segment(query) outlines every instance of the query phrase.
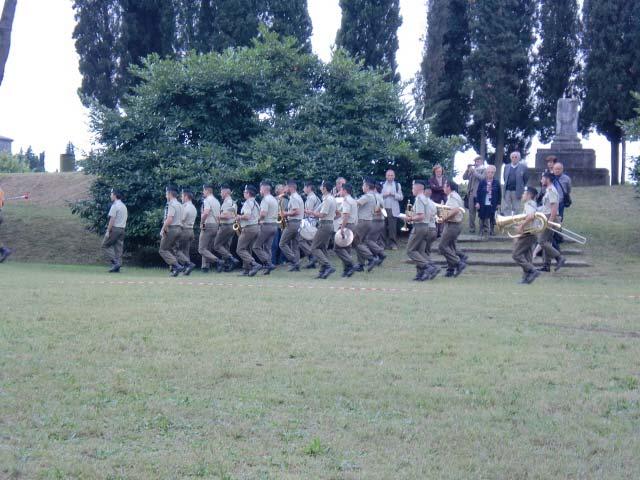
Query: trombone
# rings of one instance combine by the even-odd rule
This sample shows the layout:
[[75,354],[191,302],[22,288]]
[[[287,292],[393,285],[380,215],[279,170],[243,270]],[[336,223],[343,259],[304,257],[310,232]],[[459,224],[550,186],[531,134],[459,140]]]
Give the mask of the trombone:
[[547,219],[546,215],[540,212],[536,212],[533,220],[524,230],[522,234],[518,233],[518,228],[527,218],[527,214],[522,214],[510,216],[503,216],[497,213],[495,218],[496,226],[502,230],[511,238],[515,239],[527,234],[538,234],[548,229],[564,237],[573,242],[583,245],[587,243],[587,238],[562,226],[560,223],[552,222]]

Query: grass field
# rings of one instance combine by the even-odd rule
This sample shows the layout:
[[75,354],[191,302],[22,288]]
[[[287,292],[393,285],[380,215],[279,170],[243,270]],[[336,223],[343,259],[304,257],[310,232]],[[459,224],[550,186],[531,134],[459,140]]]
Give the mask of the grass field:
[[[576,190],[571,227],[589,236],[593,268],[547,275],[528,287],[514,285],[520,274],[514,269],[470,267],[461,277],[417,285],[408,280],[413,272],[400,253],[391,257],[388,268],[349,280],[314,281],[311,273],[289,274],[282,272],[254,279],[212,274],[170,280],[163,270],[127,268],[118,277],[107,276],[104,268],[9,262],[0,266],[0,478],[122,478],[321,479],[530,478],[640,478],[640,280],[638,202],[630,188]],[[609,208],[610,202],[624,200],[620,208]]]

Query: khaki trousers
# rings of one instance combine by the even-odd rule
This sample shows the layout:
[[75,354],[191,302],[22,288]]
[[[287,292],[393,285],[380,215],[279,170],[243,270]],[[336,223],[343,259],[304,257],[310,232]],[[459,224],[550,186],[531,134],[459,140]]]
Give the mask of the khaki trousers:
[[397,218],[393,216],[392,208],[387,208],[387,217],[385,220],[384,239],[385,237],[386,247],[392,247],[397,246]]
[[371,232],[372,220],[359,220],[355,228],[354,235],[354,240],[352,245],[355,249],[357,254],[358,263],[364,266],[368,259],[369,260],[373,258],[373,254],[368,245],[367,240]]
[[310,249],[311,253],[318,262],[324,267],[330,266],[330,262],[328,256],[328,247],[330,240],[334,234],[333,225],[333,221],[329,220],[330,221],[319,221],[318,229],[311,244]]
[[207,268],[212,264],[217,263],[219,259],[214,254],[212,251],[218,231],[218,224],[209,224],[203,226],[200,232],[198,246],[198,252],[202,258],[202,268]]
[[457,255],[456,241],[461,231],[461,224],[459,223],[447,222],[444,227],[443,232],[441,236],[439,248],[440,253],[446,258],[448,268],[451,269],[458,265],[460,259]]
[[545,266],[550,266],[552,259],[556,259],[561,256],[560,252],[554,248],[552,242],[554,233],[551,229],[546,229],[538,235],[538,242],[542,248],[543,254],[543,261]]
[[191,244],[195,238],[193,228],[183,228],[178,243],[178,247],[176,252],[176,256],[180,264],[185,265],[191,264],[190,255]]
[[272,251],[273,241],[278,229],[278,224],[274,223],[265,223],[260,226],[260,231],[252,249],[254,254],[258,257],[259,261],[264,265],[270,265],[272,258]]
[[437,239],[437,232],[435,228],[431,227],[424,223],[419,223],[414,225],[409,237],[407,248],[407,254],[410,259],[416,262],[417,266],[421,268],[424,268],[431,264],[431,260],[430,256],[432,243]]
[[159,253],[167,265],[172,266],[179,264],[175,254],[174,254],[180,240],[182,232],[182,227],[178,226],[169,226],[167,232],[162,235],[159,249]]
[[517,197],[516,191],[505,191],[503,200],[502,209],[503,215],[515,215],[520,213],[520,208],[521,198]]
[[384,242],[380,240],[383,238],[384,232],[385,227],[384,220],[371,220],[371,228],[366,240],[368,248],[375,256],[379,256],[384,254]]
[[279,247],[282,252],[289,261],[294,264],[298,264],[300,261],[300,249],[299,234],[300,220],[288,219],[287,226],[283,232],[279,243]]
[[221,257],[225,260],[234,257],[231,253],[230,249],[232,238],[235,233],[233,229],[233,224],[219,224],[218,231],[214,243],[214,251]]
[[524,273],[528,273],[534,270],[535,268],[532,262],[533,256],[533,249],[537,241],[536,235],[528,234],[517,239],[514,245],[512,257],[515,262],[521,267]]
[[243,263],[243,269],[248,270],[257,265],[257,262],[255,261],[251,252],[254,245],[260,233],[260,225],[250,225],[242,228],[242,231],[238,240],[237,249],[237,253]]
[[125,232],[125,228],[113,227],[111,233],[105,237],[102,243],[102,249],[107,259],[113,264],[118,265],[122,265],[122,258]]
[[357,227],[353,224],[348,224],[346,227],[354,231],[354,239],[351,245],[347,247],[339,247],[336,245],[334,245],[334,252],[338,258],[342,261],[345,268],[354,266],[351,248],[356,242],[357,236],[355,233]]

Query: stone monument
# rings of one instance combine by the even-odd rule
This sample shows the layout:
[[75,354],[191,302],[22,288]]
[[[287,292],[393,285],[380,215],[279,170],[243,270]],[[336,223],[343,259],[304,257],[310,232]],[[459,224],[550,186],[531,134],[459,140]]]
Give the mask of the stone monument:
[[609,170],[596,168],[596,157],[594,149],[583,149],[578,134],[579,100],[572,98],[562,98],[558,100],[556,120],[556,134],[549,149],[539,149],[536,154],[535,169],[530,169],[530,185],[535,186],[539,185],[540,176],[546,167],[546,158],[551,155],[555,156],[563,163],[565,172],[571,177],[573,186],[587,186],[610,185]]

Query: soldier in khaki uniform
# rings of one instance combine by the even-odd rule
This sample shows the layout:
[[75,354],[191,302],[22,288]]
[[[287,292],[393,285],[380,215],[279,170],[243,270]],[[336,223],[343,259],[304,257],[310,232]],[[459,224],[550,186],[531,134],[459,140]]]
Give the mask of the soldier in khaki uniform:
[[433,279],[439,273],[439,269],[431,262],[430,256],[432,243],[437,239],[437,233],[435,220],[437,213],[437,209],[435,204],[425,193],[425,189],[428,185],[428,182],[424,180],[414,180],[412,188],[412,192],[415,198],[413,211],[408,218],[407,221],[414,224],[410,234],[407,247],[407,256],[416,263],[417,274],[414,280],[419,281],[423,281]]
[[537,205],[534,199],[537,197],[538,193],[536,189],[531,187],[527,187],[523,195],[524,205],[523,213],[526,215],[526,219],[518,228],[519,237],[514,244],[513,251],[513,260],[523,269],[523,275],[522,280],[518,283],[525,284],[530,284],[540,275],[540,271],[536,270],[532,262],[533,256],[533,249],[536,245],[537,239],[536,235],[529,233],[524,233],[525,228],[529,226],[534,219],[537,211]]
[[255,261],[251,252],[254,245],[260,233],[260,227],[259,223],[260,215],[260,207],[255,198],[258,190],[252,185],[246,185],[244,191],[244,195],[245,201],[242,207],[240,215],[236,216],[242,230],[237,245],[237,252],[243,263],[243,276],[255,276],[263,267]]
[[200,224],[200,233],[198,247],[198,252],[202,258],[202,264],[201,269],[203,273],[207,273],[211,265],[215,266],[218,272],[222,272],[223,264],[217,256],[212,252],[214,243],[218,232],[221,210],[221,204],[213,194],[214,188],[210,183],[203,186],[203,200]]
[[[466,263],[458,256],[456,243],[457,239],[461,232],[461,225],[464,215],[461,211],[446,211],[442,216],[445,224],[442,236],[440,242],[439,251],[447,259],[447,277],[457,277],[466,267]],[[463,208],[464,203],[457,191],[457,185],[450,181],[446,181],[444,187],[444,193],[447,197],[447,206],[459,208]]]
[[259,217],[261,222],[259,235],[255,241],[253,248],[253,252],[262,264],[264,271],[265,276],[276,268],[272,261],[272,255],[273,241],[278,229],[278,219],[279,207],[278,202],[271,193],[271,185],[267,182],[261,182],[260,187],[260,191],[261,197]]
[[178,261],[174,253],[178,245],[182,232],[182,221],[183,211],[182,206],[177,199],[178,193],[177,188],[169,185],[166,189],[166,198],[167,202],[164,219],[160,234],[161,240],[159,250],[159,254],[171,269],[170,276],[176,277],[182,272],[186,269]]
[[384,218],[382,212],[385,209],[384,204],[384,199],[377,189],[381,189],[381,185],[373,180],[369,180],[367,189],[369,194],[373,195],[375,201],[373,210],[370,230],[365,240],[369,249],[372,253],[377,266],[382,264],[386,257],[384,253],[385,248],[383,239],[385,228]]
[[[355,232],[358,221],[358,205],[356,201],[352,196],[353,187],[348,182],[342,185],[340,194],[343,199],[341,210],[339,211],[340,223],[339,231],[346,229],[351,229],[354,233],[354,243],[356,237]],[[334,245],[334,252],[343,263],[344,270],[342,276],[345,277],[351,277],[356,270],[351,254],[351,246],[341,247]]]
[[286,227],[282,234],[279,245],[280,249],[287,259],[292,265],[289,270],[291,272],[296,272],[300,271],[300,262],[299,231],[301,222],[304,217],[305,206],[301,196],[297,192],[297,184],[295,180],[290,180],[286,183],[289,194],[289,199],[286,211],[284,213],[287,223]]
[[375,185],[371,180],[367,179],[362,184],[363,195],[357,201],[357,205],[358,217],[353,244],[352,246],[356,249],[358,263],[352,270],[362,272],[366,264],[369,272],[381,262],[372,252],[369,247],[367,240],[370,236],[373,216],[377,201],[375,195]]
[[331,192],[331,185],[325,181],[321,184],[322,201],[317,209],[307,211],[308,216],[318,219],[318,229],[313,239],[311,246],[311,251],[313,256],[320,265],[319,279],[326,279],[330,275],[336,271],[331,264],[328,257],[328,248],[329,242],[334,233],[333,221],[336,215],[336,202]]
[[[315,186],[313,182],[306,182],[304,188],[304,192],[306,196],[304,208],[304,213],[307,220],[311,222],[312,225],[317,227],[318,222],[312,212],[317,212],[322,202],[315,193]],[[299,241],[299,249],[308,257],[308,263],[304,268],[311,269],[316,269],[316,260],[313,255],[311,247],[312,241],[307,240],[300,238]]]
[[[541,212],[546,215],[548,220],[552,222],[558,222],[559,206],[559,195],[553,183],[554,177],[551,172],[545,172],[542,177],[542,186],[545,188],[545,192],[540,209]],[[538,270],[549,273],[552,259],[556,259],[556,264],[555,271],[557,271],[565,265],[566,260],[555,247],[554,249],[552,242],[554,233],[551,229],[546,229],[538,235],[538,241],[543,251],[543,255],[544,265]]]
[[182,231],[176,252],[176,256],[179,263],[185,267],[183,274],[187,276],[194,270],[195,264],[190,259],[190,253],[191,245],[195,237],[194,232],[194,227],[197,215],[197,210],[193,203],[193,192],[190,190],[183,190],[181,199],[183,208],[182,219]]
[[[5,247],[0,239],[0,263],[4,262],[11,254],[13,252],[9,248]],[[5,197],[4,191],[0,187],[0,226],[3,222],[2,209],[4,207]]]
[[102,244],[102,248],[105,255],[111,264],[111,268],[108,273],[118,273],[121,267],[126,224],[127,222],[128,212],[126,207],[122,201],[122,196],[119,191],[112,189],[110,195],[112,203],[108,214],[109,220],[104,238]]
[[231,196],[231,190],[229,186],[225,184],[221,186],[220,192],[222,201],[218,231],[214,243],[214,250],[225,263],[224,270],[231,271],[240,266],[240,262],[232,254],[230,249],[232,240],[234,233],[233,226],[237,213],[237,207]]

